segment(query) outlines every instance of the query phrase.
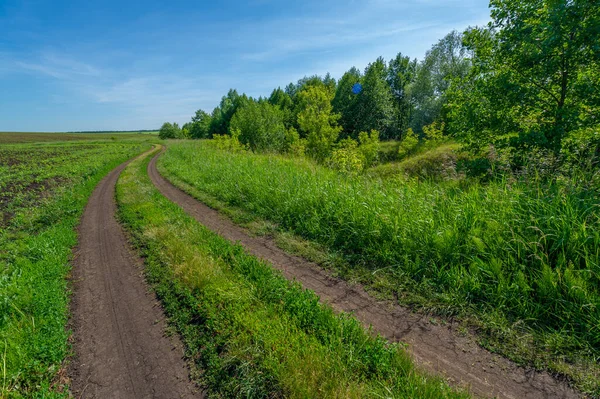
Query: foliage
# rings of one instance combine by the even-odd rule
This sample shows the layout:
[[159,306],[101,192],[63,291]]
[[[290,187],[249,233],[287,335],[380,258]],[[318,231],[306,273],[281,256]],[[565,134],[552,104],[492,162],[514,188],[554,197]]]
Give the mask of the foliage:
[[199,139],[210,138],[210,129],[212,121],[211,115],[200,109],[198,109],[192,119],[191,125],[189,129],[190,137],[194,139]]
[[357,110],[358,104],[358,95],[352,92],[353,86],[361,81],[361,73],[357,68],[353,67],[343,75],[338,84],[334,98],[332,100],[333,112],[340,114],[340,124],[343,128],[343,137],[355,136],[355,132],[357,132],[358,120],[358,114]]
[[300,137],[299,133],[294,127],[290,127],[290,128],[286,130],[285,139],[285,145],[284,143],[285,152],[291,155],[296,156],[304,156],[306,149],[306,144],[307,140]]
[[378,161],[379,147],[379,132],[373,129],[370,133],[364,132],[360,132],[358,139],[359,143],[358,150],[361,153],[364,160],[364,164],[365,168],[371,167]]
[[410,88],[416,77],[418,64],[416,59],[411,61],[408,56],[404,56],[399,52],[396,57],[389,62],[388,69],[388,75],[387,79],[391,89],[394,98],[395,114],[395,131],[394,138],[399,138],[408,130],[413,109],[413,105],[411,101]]
[[239,139],[241,132],[237,129],[233,128],[230,135],[219,135],[217,134],[213,135],[213,142],[215,147],[221,150],[224,150],[232,152],[243,152],[248,150],[250,148],[245,144],[241,143]]
[[600,165],[600,126],[579,129],[569,133],[562,141],[561,150],[561,155],[567,165],[571,168],[592,170]]
[[268,100],[270,104],[276,106],[280,109],[283,114],[283,122],[286,129],[290,129],[296,124],[294,110],[294,103],[291,96],[284,91],[280,88],[276,88],[271,94]]
[[463,46],[461,33],[452,31],[437,43],[427,52],[424,60],[417,66],[413,82],[408,89],[410,93],[410,100],[414,107],[411,114],[410,127],[419,135],[422,131],[422,127],[431,124],[439,118],[446,118],[443,114],[444,104],[448,101],[450,96],[449,89],[452,81],[467,76],[471,65],[467,48]]
[[332,92],[321,86],[316,85],[307,87],[298,93],[298,102],[300,110],[298,114],[298,123],[300,130],[307,137],[306,150],[308,155],[321,162],[325,160],[330,154],[341,130],[337,123],[339,115],[332,112],[331,100],[333,96]]
[[162,125],[162,126],[159,131],[159,138],[163,140],[166,139],[170,139],[181,138],[182,133],[180,128],[178,124],[176,123],[170,124],[172,123],[166,122]]
[[240,96],[235,89],[230,89],[226,96],[223,96],[218,107],[213,110],[211,117],[209,133],[209,137],[211,137],[215,134],[225,134],[229,131],[229,127],[231,120],[237,109],[240,105],[248,100],[247,96],[243,95]]
[[442,141],[444,136],[445,123],[443,122],[436,121],[427,126],[423,126],[423,132],[424,140],[428,142],[435,143]]
[[251,150],[260,152],[271,151],[279,152],[283,150],[285,143],[285,129],[283,121],[283,112],[278,108],[265,101],[255,101],[251,99],[239,106],[232,118],[230,124],[230,131],[235,130],[239,132],[239,140],[244,144],[248,145]]
[[600,111],[600,48],[597,44],[600,37],[600,9],[595,0],[555,1],[540,0],[525,2],[510,0],[494,0],[490,2],[492,22],[487,27],[471,29],[465,33],[465,42],[474,52],[473,71],[455,87],[456,98],[450,103],[452,131],[475,149],[480,149],[491,143],[497,146],[509,146],[522,153],[534,147],[545,147],[559,153],[562,138],[570,131],[598,123],[591,116]]
[[419,140],[417,136],[410,127],[399,144],[398,150],[398,154],[399,160],[413,153],[416,149],[419,143]]
[[357,100],[358,102],[356,109],[356,137],[360,131],[368,131],[375,130],[379,131],[382,139],[389,139],[397,136],[394,130],[395,116],[394,100],[391,89],[387,81],[388,73],[387,66],[383,58],[378,58],[376,61],[368,65],[362,80],[363,90],[359,95]]
[[365,159],[362,153],[358,149],[358,144],[353,138],[347,138],[339,141],[336,145],[336,149],[334,149],[330,158],[329,161],[330,166],[337,170],[351,175],[355,175],[363,171],[365,167]]

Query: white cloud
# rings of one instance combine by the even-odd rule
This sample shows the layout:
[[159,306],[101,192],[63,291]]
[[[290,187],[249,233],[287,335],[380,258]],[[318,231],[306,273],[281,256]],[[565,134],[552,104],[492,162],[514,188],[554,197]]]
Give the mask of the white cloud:
[[96,77],[102,75],[100,70],[86,63],[77,61],[69,57],[56,54],[57,53],[45,52],[37,59],[27,61],[15,60],[14,64],[18,69],[30,72],[39,73],[58,79],[68,80],[83,76]]

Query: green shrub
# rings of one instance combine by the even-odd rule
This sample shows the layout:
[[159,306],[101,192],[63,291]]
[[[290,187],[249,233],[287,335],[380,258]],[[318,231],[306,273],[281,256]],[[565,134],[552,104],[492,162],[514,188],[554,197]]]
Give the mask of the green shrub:
[[240,131],[236,129],[231,129],[231,135],[219,135],[217,134],[213,135],[213,140],[212,142],[217,149],[224,150],[234,152],[243,152],[248,150],[248,146],[241,143],[239,139]]
[[248,145],[251,150],[259,152],[280,152],[284,150],[286,135],[285,128],[283,122],[283,113],[276,107],[265,101],[258,101],[249,100],[237,109],[230,122],[230,133],[234,131],[239,131],[239,141],[244,144]]
[[285,152],[291,155],[298,156],[304,156],[306,148],[306,139],[300,138],[298,131],[294,127],[290,127],[290,128],[286,130],[285,141],[285,146],[284,144]]
[[443,140],[443,135],[445,126],[445,122],[438,122],[436,121],[427,126],[423,126],[424,141],[437,143]]
[[399,159],[405,158],[407,156],[413,153],[416,149],[419,143],[418,137],[410,127],[405,134],[402,140],[399,145],[398,154]]
[[561,156],[568,167],[587,168],[599,166],[600,160],[600,126],[595,126],[597,127],[580,129],[572,132],[565,137],[562,142]]
[[365,167],[365,157],[359,149],[356,141],[350,138],[342,139],[336,144],[336,148],[333,152],[328,162],[330,166],[335,169],[346,173],[355,175],[363,171]]
[[359,143],[358,150],[362,155],[364,159],[364,167],[367,168],[372,166],[378,161],[379,147],[379,132],[376,130],[371,130],[370,134],[366,132],[359,132]]

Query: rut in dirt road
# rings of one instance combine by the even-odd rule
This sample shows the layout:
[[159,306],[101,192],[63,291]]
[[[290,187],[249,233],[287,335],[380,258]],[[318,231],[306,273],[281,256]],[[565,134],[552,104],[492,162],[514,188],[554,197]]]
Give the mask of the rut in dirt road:
[[321,299],[338,311],[352,312],[365,326],[372,325],[374,330],[390,340],[407,343],[411,354],[418,364],[425,369],[441,375],[456,385],[467,386],[475,396],[489,398],[495,397],[515,399],[578,398],[579,394],[562,381],[558,381],[546,372],[539,372],[520,367],[506,359],[482,349],[472,338],[458,335],[455,326],[450,323],[445,326],[432,324],[426,315],[418,315],[398,305],[375,300],[363,289],[331,276],[317,265],[302,258],[290,255],[279,248],[269,238],[252,236],[245,230],[176,187],[160,175],[155,164],[160,152],[148,164],[148,174],[160,192],[203,225],[231,241],[241,243],[248,252],[269,262],[287,278],[299,281],[305,288],[313,290]]
[[126,162],[115,169],[99,183],[89,200],[79,225],[79,243],[75,256],[73,267],[72,327],[74,331],[74,346],[75,356],[69,368],[69,373],[72,380],[72,392],[75,398],[117,398],[121,399],[160,398],[197,398],[202,397],[189,380],[189,372],[183,359],[183,349],[178,339],[165,337],[165,318],[154,295],[150,293],[142,275],[143,262],[131,252],[122,229],[116,220],[115,185],[120,173],[126,167]]

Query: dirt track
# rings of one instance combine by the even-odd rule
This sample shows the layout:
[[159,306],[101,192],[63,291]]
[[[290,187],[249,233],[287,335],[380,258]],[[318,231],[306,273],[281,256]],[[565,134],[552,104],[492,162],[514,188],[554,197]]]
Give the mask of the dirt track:
[[409,350],[419,365],[426,369],[442,375],[453,383],[470,387],[470,391],[478,397],[491,397],[520,399],[565,398],[576,398],[581,397],[565,383],[556,380],[546,372],[538,372],[520,367],[505,359],[482,349],[472,338],[459,336],[452,324],[444,326],[432,324],[427,316],[419,315],[397,305],[379,302],[371,297],[360,287],[330,276],[316,264],[288,254],[279,248],[268,238],[251,236],[245,230],[218,213],[177,188],[159,174],[156,168],[157,154],[147,167],[150,178],[163,195],[180,206],[200,223],[233,242],[239,241],[251,254],[268,261],[275,267],[281,270],[286,278],[300,281],[305,288],[315,291],[323,301],[332,305],[336,310],[354,313],[357,318],[366,325],[372,325],[376,331],[391,340],[406,342],[409,346]]
[[79,226],[79,245],[76,251],[73,267],[72,327],[74,331],[74,346],[75,356],[69,368],[69,374],[72,381],[72,394],[77,398],[186,398],[196,398],[203,395],[195,394],[195,386],[189,382],[189,373],[184,360],[182,347],[176,338],[165,337],[165,319],[156,299],[145,283],[142,274],[142,261],[130,251],[124,234],[115,217],[116,206],[114,197],[116,180],[126,164],[121,164],[99,183],[89,200]]

